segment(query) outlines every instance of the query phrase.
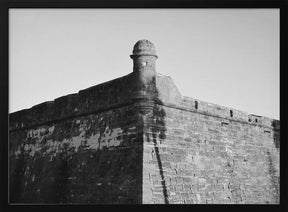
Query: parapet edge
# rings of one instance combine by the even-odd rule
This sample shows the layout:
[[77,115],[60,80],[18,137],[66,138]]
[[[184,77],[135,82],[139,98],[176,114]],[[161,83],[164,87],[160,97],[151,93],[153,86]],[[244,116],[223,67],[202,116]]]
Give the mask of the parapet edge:
[[266,117],[253,114],[249,114],[245,112],[231,108],[214,104],[189,97],[181,95],[171,77],[163,75],[158,73],[157,75],[156,86],[158,94],[158,99],[159,97],[158,103],[166,106],[197,113],[200,113],[205,115],[217,117],[221,119],[228,121],[233,121],[242,122],[247,124],[260,126],[268,128],[271,128],[275,130],[280,130],[280,121]]
[[[133,83],[133,73],[131,73],[122,77],[106,82],[81,90],[77,93],[71,94],[57,98],[52,101],[43,102],[28,109],[25,109],[9,114],[9,130],[11,131],[26,128],[67,118],[80,116],[83,115],[124,106],[133,103],[133,90],[131,86]],[[198,100],[190,97],[182,96],[171,77],[157,73],[156,82],[156,87],[157,95],[155,103],[174,108],[216,117],[224,120],[242,122],[247,124],[256,125],[280,131],[280,121],[265,117],[247,113],[242,111]]]
[[81,90],[77,93],[70,94],[57,98],[52,101],[48,101],[35,105],[30,108],[14,112],[9,114],[9,130],[12,131],[31,127],[47,123],[72,117],[75,117],[87,114],[119,107],[126,105],[131,103],[132,90],[129,86],[133,80],[131,73],[122,77]]
[[182,101],[183,99],[182,104],[183,108],[185,108],[197,113],[201,113],[207,115],[213,116],[221,118],[225,120],[231,121],[242,122],[247,124],[260,126],[274,129],[275,130],[280,130],[280,122],[281,121],[270,118],[253,114],[251,114],[236,109],[218,105],[196,99],[191,98],[189,97],[183,96]]

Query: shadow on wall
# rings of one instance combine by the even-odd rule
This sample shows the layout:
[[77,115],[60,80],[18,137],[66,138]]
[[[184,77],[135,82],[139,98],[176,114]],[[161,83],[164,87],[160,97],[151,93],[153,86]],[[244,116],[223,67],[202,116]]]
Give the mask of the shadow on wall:
[[[273,158],[269,150],[267,150],[268,161],[269,169],[269,174],[273,192],[274,193],[276,198],[275,199],[276,202],[279,202],[279,196],[280,178],[277,173],[277,169],[275,167],[275,163],[273,160]],[[279,153],[280,145],[279,129],[277,129],[277,123],[275,120],[272,122],[273,134],[273,139],[274,145],[278,153]]]
[[[159,170],[159,174],[161,178],[161,182],[165,204],[169,204],[166,182],[163,170],[163,162],[162,164],[159,148],[159,143],[162,143],[162,140],[165,140],[166,136],[166,132],[165,119],[166,113],[164,109],[162,108],[163,102],[157,97],[159,97],[158,92],[155,87],[155,100],[153,104],[153,106],[151,125],[152,140],[156,157],[157,163]],[[147,143],[151,142],[151,140],[149,136],[149,134],[147,134]]]
[[51,198],[52,202],[54,202],[65,203],[66,201],[65,195],[67,191],[67,186],[69,174],[68,176],[68,155],[64,153],[61,153],[58,159],[58,161],[56,161],[55,169],[57,173],[55,175],[56,177],[53,185],[52,186],[53,194],[54,192],[54,197]]
[[10,194],[9,198],[9,202],[12,203],[19,202],[21,198],[21,196],[20,195],[22,190],[23,184],[22,178],[23,178],[25,170],[25,162],[24,151],[24,147],[21,147],[21,153],[19,157],[16,161],[15,168],[14,170],[9,170],[11,171],[10,173],[9,194]]
[[159,148],[157,142],[157,136],[158,134],[159,141],[164,140],[166,137],[165,131],[166,133],[166,131],[164,118],[166,114],[164,110],[165,109],[160,109],[160,107],[156,104],[154,104],[153,112],[153,116],[156,117],[156,126],[152,126],[152,141],[154,146],[154,150],[156,155],[157,162],[159,170],[160,178],[161,176],[161,181],[163,192],[164,200],[165,204],[169,204],[168,197],[167,188],[165,179],[163,171],[163,166],[159,152]]
[[[23,145],[17,159],[15,159],[13,153],[10,159],[9,193],[10,193],[9,203],[50,203],[87,204],[91,203],[96,204],[140,204],[142,200],[142,158],[143,146],[143,136],[132,134],[128,131],[121,135],[126,142],[133,145],[128,146],[132,148],[106,148],[94,150],[79,148],[78,152],[76,153],[65,145],[60,145],[63,147],[51,161],[50,155],[36,154],[32,157],[30,155]],[[115,126],[119,125],[116,118],[119,114],[112,117],[110,113],[102,116],[98,115],[94,115],[90,117],[95,122],[87,129],[87,133],[102,131],[101,136],[106,128],[111,125],[112,119]],[[61,123],[55,130],[54,139],[68,139],[72,137],[72,132],[77,133],[80,125],[72,124],[66,127],[65,123]],[[135,122],[134,108],[131,107],[123,116],[125,119],[125,124],[129,123],[129,127],[132,119]],[[127,115],[132,113],[131,118]],[[68,137],[63,138],[66,133]],[[95,121],[98,118],[102,121]],[[88,120],[87,117],[82,119]],[[30,143],[29,139],[26,143]]]
[[[15,162],[15,168],[11,170],[10,177],[10,198],[9,203],[64,203],[65,201],[66,186],[68,181],[68,164],[66,154],[61,154],[57,159],[53,167],[46,167],[44,161],[39,159],[33,164],[26,154],[23,147],[19,158]],[[38,179],[34,183],[32,179],[32,175]],[[52,179],[53,175],[53,184],[48,179]]]
[[273,141],[275,146],[278,151],[279,151],[280,147],[280,132],[277,130],[280,130],[276,128],[277,124],[277,121],[273,120],[272,124],[273,132]]

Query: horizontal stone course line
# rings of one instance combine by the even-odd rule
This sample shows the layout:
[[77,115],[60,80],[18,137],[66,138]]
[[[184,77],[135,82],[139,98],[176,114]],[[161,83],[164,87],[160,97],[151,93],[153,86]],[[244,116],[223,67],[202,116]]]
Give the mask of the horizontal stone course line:
[[197,113],[203,115],[207,115],[216,118],[227,120],[239,123],[255,126],[258,126],[266,128],[275,130],[280,131],[280,129],[271,127],[266,125],[257,124],[251,123],[247,121],[248,122],[233,119],[229,119],[229,118],[217,115],[211,114],[213,113],[204,112],[196,110],[190,109],[189,108],[176,105],[168,103],[165,103],[157,101],[157,103],[156,104],[168,107],[169,108],[171,108],[176,109],[193,113]]
[[[117,109],[122,107],[131,106],[138,103],[143,101],[141,100],[136,99],[136,100],[125,103],[115,105],[110,107],[99,109],[94,110],[77,114],[57,119],[49,120],[37,123],[37,124],[32,125],[24,127],[16,127],[13,129],[8,130],[11,132],[22,130],[40,126],[46,124],[48,125],[54,123],[60,122],[62,121],[71,119],[85,116],[93,114],[97,114],[111,110]],[[279,131],[280,131],[280,129],[265,125],[258,124],[232,119],[225,117],[206,112],[199,111],[176,105],[165,102],[165,103],[158,100],[154,100],[154,106],[158,105],[165,106],[169,108],[171,108],[184,111],[203,115],[207,115],[212,117],[231,121],[248,125],[257,126],[274,130]],[[152,125],[154,124],[149,124]]]
[[68,116],[62,118],[50,120],[42,122],[36,123],[38,124],[31,125],[24,127],[15,127],[14,129],[8,130],[11,132],[17,131],[24,130],[36,127],[43,125],[48,125],[71,119],[77,118],[94,114],[97,114],[120,108],[130,106],[136,103],[134,102],[129,102],[127,103],[121,104],[106,108],[94,110],[95,111],[90,111],[77,114]]

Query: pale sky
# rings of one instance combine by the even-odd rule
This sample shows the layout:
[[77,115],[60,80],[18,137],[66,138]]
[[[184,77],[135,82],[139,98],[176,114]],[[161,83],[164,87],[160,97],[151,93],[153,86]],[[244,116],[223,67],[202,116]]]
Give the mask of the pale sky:
[[223,106],[229,107],[253,114],[279,119],[279,80],[279,9],[9,9],[9,112],[13,112],[31,107],[42,102],[51,101],[59,97],[77,92],[81,90],[128,74],[133,71],[133,63],[130,57],[134,44],[141,39],[147,39],[154,43],[159,58],[156,62],[156,71],[160,73],[171,77],[182,95]]

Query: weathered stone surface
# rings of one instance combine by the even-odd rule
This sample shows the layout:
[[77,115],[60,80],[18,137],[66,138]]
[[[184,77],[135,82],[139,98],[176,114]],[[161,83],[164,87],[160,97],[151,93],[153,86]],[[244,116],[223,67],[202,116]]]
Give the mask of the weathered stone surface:
[[[12,202],[51,202],[74,203],[141,203],[142,179],[141,173],[142,167],[142,148],[141,123],[137,114],[131,112],[131,107],[124,107],[124,108],[99,114],[94,114],[70,119],[49,125],[43,125],[33,128],[11,132],[10,137],[10,179],[12,179],[10,186],[11,194],[10,198]],[[121,119],[124,115],[125,119]]]
[[132,74],[57,99],[53,101],[40,104],[25,110],[10,114],[9,172],[10,202],[23,203],[50,203],[143,204],[206,204],[257,203],[270,204],[279,203],[279,172],[280,122],[266,118],[182,96],[170,77],[157,74],[155,70],[156,51],[154,45],[146,41],[141,41],[134,47],[133,56],[134,68]]
[[[265,117],[265,125],[255,124],[245,121],[232,119],[227,122],[227,125],[220,125],[224,117],[212,111],[210,116],[192,111],[185,111],[178,108],[167,107],[165,104],[157,109],[162,112],[159,118],[155,112],[151,118],[161,120],[165,125],[164,139],[159,138],[159,132],[152,126],[145,131],[146,135],[156,134],[153,136],[144,137],[144,158],[150,158],[144,161],[143,169],[146,169],[147,164],[155,163],[155,170],[151,169],[143,172],[150,177],[150,184],[145,183],[152,189],[152,195],[155,188],[154,180],[157,176],[151,177],[151,173],[157,172],[163,182],[163,198],[165,198],[166,190],[176,195],[166,195],[166,203],[184,202],[187,203],[214,203],[218,204],[227,203],[239,203],[243,204],[248,203],[279,203],[279,131],[272,123],[280,124],[276,121],[270,120],[271,126]],[[146,198],[143,202],[148,203],[153,203],[154,195]],[[158,157],[147,157],[153,152],[158,152]],[[185,122],[178,122],[178,120],[185,120]],[[188,195],[195,194],[194,198]],[[258,118],[258,123],[263,118]],[[154,143],[154,149],[150,146]],[[174,161],[176,165],[172,167]],[[165,151],[165,154],[159,153]]]

